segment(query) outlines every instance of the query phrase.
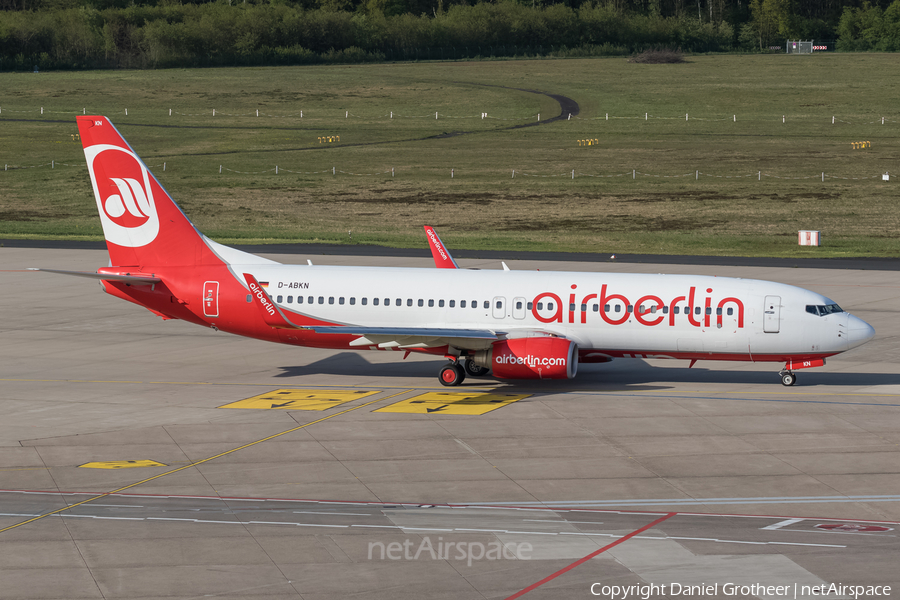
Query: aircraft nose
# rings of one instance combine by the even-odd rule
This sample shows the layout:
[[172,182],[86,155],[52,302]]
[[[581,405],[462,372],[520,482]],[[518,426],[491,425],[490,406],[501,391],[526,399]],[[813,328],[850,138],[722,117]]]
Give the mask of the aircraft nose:
[[849,339],[849,348],[853,348],[861,345],[873,338],[875,334],[874,328],[866,322],[850,314],[848,323]]

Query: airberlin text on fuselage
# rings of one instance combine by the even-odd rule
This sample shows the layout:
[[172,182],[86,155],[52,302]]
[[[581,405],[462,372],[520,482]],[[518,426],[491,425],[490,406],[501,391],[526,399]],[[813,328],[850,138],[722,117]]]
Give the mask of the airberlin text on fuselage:
[[[690,287],[686,295],[677,296],[666,302],[659,295],[649,294],[641,296],[633,302],[623,294],[609,293],[608,284],[603,284],[599,295],[595,293],[585,294],[578,303],[575,291],[569,294],[569,310],[565,311],[559,295],[551,292],[543,292],[534,298],[532,306],[532,315],[542,323],[565,323],[566,311],[568,315],[568,323],[575,323],[576,313],[573,307],[581,308],[580,323],[587,323],[587,305],[594,301],[600,305],[599,313],[603,321],[611,325],[621,325],[632,317],[639,323],[646,326],[654,326],[666,323],[670,326],[675,326],[676,316],[686,320],[694,327],[710,327],[715,313],[717,325],[722,326],[724,308],[735,308],[737,315],[737,328],[744,328],[744,303],[736,297],[723,297],[713,304],[712,288],[706,288],[707,297],[696,298],[696,287]],[[539,314],[538,303],[547,300],[553,300],[555,311],[552,315],[546,316]],[[615,303],[633,308],[630,313],[626,308],[621,313],[604,311],[606,305]],[[675,306],[683,307],[683,315],[676,315]],[[641,312],[640,307],[645,307],[649,312]],[[578,286],[573,284],[570,289],[576,290]],[[667,306],[666,313],[661,312]]]
[[267,300],[266,296],[261,289],[255,283],[251,282],[249,285],[251,290],[256,296],[266,311],[271,315],[275,315],[275,309],[273,305]]

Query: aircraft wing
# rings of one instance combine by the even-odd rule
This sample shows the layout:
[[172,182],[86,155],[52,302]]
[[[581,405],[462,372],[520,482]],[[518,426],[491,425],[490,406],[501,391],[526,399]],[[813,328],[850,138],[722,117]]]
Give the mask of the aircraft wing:
[[346,326],[310,326],[306,328],[321,334],[346,334],[361,336],[349,343],[350,346],[377,346],[381,348],[398,348],[402,349],[431,348],[446,346],[469,349],[480,349],[488,347],[506,333],[486,330],[439,328],[421,328],[365,327],[348,325]]

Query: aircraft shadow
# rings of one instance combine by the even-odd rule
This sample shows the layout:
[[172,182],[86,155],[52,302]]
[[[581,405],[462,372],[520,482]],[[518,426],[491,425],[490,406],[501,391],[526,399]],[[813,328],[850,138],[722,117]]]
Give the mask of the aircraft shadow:
[[[587,388],[598,391],[639,391],[671,389],[675,384],[716,383],[745,385],[780,384],[778,373],[782,364],[773,362],[769,371],[759,371],[706,369],[699,365],[692,368],[682,367],[655,367],[639,359],[619,359],[607,364],[595,365],[580,365],[577,377],[572,380],[535,381],[514,381],[469,377],[458,389],[496,384],[502,384],[507,391],[541,391],[554,392],[583,391]],[[371,363],[360,354],[352,352],[342,352],[307,365],[282,366],[277,378],[289,378],[319,374],[342,376],[387,377],[404,379],[423,378],[437,378],[438,369],[444,364],[444,359]],[[900,374],[829,372],[818,369],[797,371],[798,381],[794,389],[815,386],[839,386],[852,387],[886,385],[900,385]]]

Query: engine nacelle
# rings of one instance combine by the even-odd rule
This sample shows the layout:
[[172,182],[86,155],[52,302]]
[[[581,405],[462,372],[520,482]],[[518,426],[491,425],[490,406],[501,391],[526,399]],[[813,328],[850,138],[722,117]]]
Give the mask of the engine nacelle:
[[575,343],[564,338],[548,337],[524,337],[493,342],[491,349],[480,351],[474,357],[476,364],[490,367],[495,377],[505,379],[571,379],[576,375],[578,362],[578,349]]

